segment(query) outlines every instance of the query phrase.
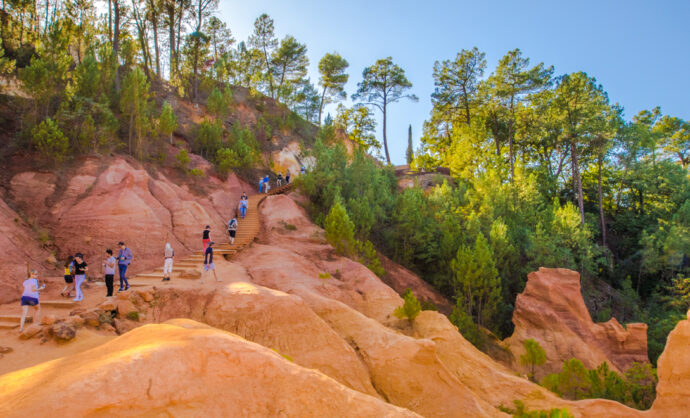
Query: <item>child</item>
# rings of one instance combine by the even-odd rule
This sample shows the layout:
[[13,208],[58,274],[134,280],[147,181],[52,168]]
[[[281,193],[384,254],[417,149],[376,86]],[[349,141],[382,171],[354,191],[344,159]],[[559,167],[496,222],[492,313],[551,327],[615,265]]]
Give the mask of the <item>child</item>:
[[111,297],[113,294],[113,286],[116,264],[115,258],[111,249],[106,249],[106,259],[103,264],[105,272],[105,282],[107,290],[107,294],[106,297]]
[[[218,280],[215,269],[215,266],[213,262],[213,248],[214,242],[210,241],[204,253],[204,273],[212,270],[214,277],[218,283],[223,280]],[[200,280],[200,284],[204,284],[203,283],[204,274],[203,273]]]
[[236,237],[236,232],[238,224],[236,218],[234,217],[229,221],[227,226],[229,235],[230,237],[230,244],[234,246],[235,235]]
[[61,293],[61,296],[66,297],[71,297],[71,291],[74,287],[73,282],[74,284],[74,258],[71,254],[67,259],[64,265],[64,279],[66,284]]

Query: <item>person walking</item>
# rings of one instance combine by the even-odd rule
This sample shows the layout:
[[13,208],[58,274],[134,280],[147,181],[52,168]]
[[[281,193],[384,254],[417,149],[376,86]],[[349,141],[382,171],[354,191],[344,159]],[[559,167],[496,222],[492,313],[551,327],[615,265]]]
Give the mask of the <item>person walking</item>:
[[44,289],[46,285],[39,286],[37,271],[32,269],[29,273],[29,277],[23,282],[23,291],[20,302],[22,309],[22,313],[20,321],[20,327],[19,331],[22,332],[28,312],[30,307],[36,311],[33,319],[34,323],[39,324],[40,311],[39,294],[40,290]]
[[164,253],[165,261],[164,259],[163,277],[162,281],[170,281],[170,275],[172,274],[173,268],[174,251],[170,243],[166,243]]
[[300,169],[300,175],[304,175],[306,173],[306,169],[304,165],[302,165]]
[[283,179],[282,172],[279,172],[277,176],[277,187],[281,187]]
[[71,254],[67,259],[64,265],[64,276],[65,286],[61,292],[61,296],[66,297],[71,297],[71,292],[74,287],[74,258]]
[[113,253],[112,249],[108,249],[104,252],[106,253],[106,258],[103,264],[105,277],[105,282],[107,290],[107,294],[106,297],[113,297],[114,282],[114,278],[116,266],[117,263]]
[[78,302],[83,300],[84,296],[81,287],[86,279],[86,274],[88,270],[88,266],[84,259],[83,254],[77,253],[74,258],[75,258],[74,270],[75,276],[75,286],[76,296],[72,301]]
[[290,184],[290,179],[291,175],[289,169],[288,171],[287,169],[285,178],[286,180],[286,184]]
[[130,287],[126,275],[127,270],[130,265],[133,258],[132,251],[126,246],[124,242],[120,241],[118,244],[120,248],[118,255],[118,266],[120,281],[120,287],[118,291],[120,292],[128,290]]
[[263,193],[264,185],[264,181],[263,177],[260,177],[259,182],[259,193]]
[[233,217],[228,223],[227,227],[230,239],[230,244],[234,246],[234,240],[235,240],[238,223],[236,217]]
[[[217,282],[221,282],[223,280],[218,280],[215,269],[215,266],[213,262],[213,249],[214,241],[210,241],[204,253],[204,273],[207,273],[208,271],[212,271],[215,279]],[[203,273],[200,280],[200,284],[203,284],[204,275]]]
[[264,178],[264,193],[266,193],[267,194],[270,188],[270,181],[269,174],[266,174]]
[[211,241],[210,236],[210,225],[206,225],[205,228],[202,233],[202,237],[203,249],[205,251],[209,242]]
[[241,220],[245,218],[248,207],[248,200],[247,196],[243,192],[243,194],[240,201],[240,214]]

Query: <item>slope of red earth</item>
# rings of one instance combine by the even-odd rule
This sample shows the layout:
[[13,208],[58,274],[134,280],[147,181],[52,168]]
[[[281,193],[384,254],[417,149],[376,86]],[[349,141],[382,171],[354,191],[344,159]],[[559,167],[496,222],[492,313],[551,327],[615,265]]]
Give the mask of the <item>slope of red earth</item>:
[[[472,347],[442,313],[424,310],[412,323],[395,318],[391,312],[403,302],[399,295],[363,265],[336,254],[324,239],[323,230],[314,225],[290,196],[269,196],[260,207],[262,229],[255,243],[237,254],[214,258],[220,283],[207,274],[203,282],[175,278],[170,282],[151,281],[107,301],[102,287],[91,286],[77,309],[45,308],[47,314],[56,316],[58,322],[81,322],[78,316],[87,318],[72,341],[59,343],[52,339],[47,325],[36,328],[38,337],[19,341],[16,330],[0,330],[0,347],[14,348],[0,361],[6,374],[0,377],[0,416],[34,415],[50,415],[188,415],[397,416],[455,417],[504,416],[498,406],[512,406],[514,400],[523,400],[529,409],[566,408],[577,417],[682,416],[688,407],[681,408],[687,400],[690,374],[686,362],[668,360],[687,357],[689,321],[683,321],[669,337],[668,349],[659,361],[659,395],[652,411],[640,412],[607,400],[566,401],[527,380]],[[117,183],[131,188],[151,222],[156,221],[155,201],[167,208],[172,205],[156,192],[147,196],[138,178],[146,175],[117,165],[133,180]],[[393,268],[388,273],[395,283],[421,280],[408,271]],[[102,315],[114,308],[117,314],[114,325],[101,321]],[[0,306],[0,314],[18,310],[17,303]],[[213,204],[198,198],[198,205],[210,214]],[[101,228],[110,230],[109,218],[101,218]],[[184,199],[187,191],[168,186]],[[162,247],[161,236],[154,244]],[[184,240],[183,227],[177,233]],[[165,180],[150,178],[148,183]]]
[[[517,360],[524,352],[524,341],[530,338],[536,340],[546,351],[547,363],[539,369],[541,374],[559,371],[564,361],[574,358],[580,359],[587,368],[595,368],[603,362],[607,361],[613,370],[624,372],[635,362],[648,363],[647,346],[647,325],[641,323],[627,324],[626,329],[613,318],[606,323],[594,323],[585,305],[580,289],[580,273],[565,269],[540,268],[539,271],[530,273],[525,289],[517,298],[513,315],[515,330],[512,336],[505,340]],[[520,365],[516,361],[514,367],[520,369]]]

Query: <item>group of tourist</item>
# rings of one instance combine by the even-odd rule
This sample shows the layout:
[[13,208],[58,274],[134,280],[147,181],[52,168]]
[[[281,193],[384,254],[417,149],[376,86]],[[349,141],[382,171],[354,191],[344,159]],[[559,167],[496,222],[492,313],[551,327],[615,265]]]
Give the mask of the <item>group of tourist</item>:
[[[270,187],[271,189],[269,174],[267,174],[264,176],[259,178],[259,193],[269,193]],[[287,170],[284,178],[282,172],[279,172],[276,177],[276,186],[281,187],[284,181],[286,185],[290,184],[291,174],[289,170]],[[300,172],[302,175],[305,174],[306,170],[304,166],[301,166]]]
[[[103,264],[108,298],[113,295],[113,285],[116,267],[119,271],[120,283],[119,291],[126,291],[130,288],[126,275],[127,270],[133,258],[133,252],[122,241],[118,243],[119,249],[117,260],[113,255],[113,251],[109,248],[105,252],[105,260]],[[88,265],[82,252],[67,257],[64,267],[64,276],[65,286],[60,294],[64,297],[72,297],[74,291],[74,302],[84,301],[82,286],[85,281],[88,270]],[[37,271],[32,269],[29,273],[29,277],[23,282],[23,292],[20,301],[22,308],[22,316],[20,322],[20,333],[22,330],[30,307],[36,311],[36,321],[40,315],[40,306],[39,295],[41,290],[45,289],[45,284],[40,285],[38,280],[39,276]]]
[[[107,291],[106,296],[112,297],[114,289],[114,278],[117,270],[119,274],[120,284],[118,292],[127,291],[130,287],[126,274],[133,258],[133,252],[121,240],[118,244],[119,250],[116,258],[112,249],[105,250],[105,258],[102,265],[104,270],[105,282]],[[64,277],[65,285],[61,293],[63,297],[71,298],[74,291],[74,302],[81,302],[84,298],[82,286],[85,281],[88,270],[88,265],[82,252],[68,256],[64,264]],[[22,313],[20,324],[20,332],[22,331],[29,308],[33,308],[36,313],[35,317],[37,321],[40,314],[39,292],[45,288],[45,284],[39,284],[37,270],[29,270],[29,276],[23,283],[23,291],[21,299]],[[213,259],[213,251],[214,243],[210,237],[211,226],[207,224],[202,233],[202,239],[204,259],[204,272],[199,283],[203,283],[204,274],[212,272],[216,281],[221,282],[216,275]],[[244,220],[248,210],[248,196],[243,192],[235,214],[227,223],[227,228],[230,244],[234,244],[238,227],[237,215]],[[163,282],[169,281],[173,270],[174,251],[170,243],[166,243],[164,250]],[[268,193],[270,188],[269,175],[260,179],[259,186],[260,192]],[[278,188],[282,185],[283,177],[281,171],[277,177]],[[290,173],[288,170],[285,177],[286,184],[290,183]]]

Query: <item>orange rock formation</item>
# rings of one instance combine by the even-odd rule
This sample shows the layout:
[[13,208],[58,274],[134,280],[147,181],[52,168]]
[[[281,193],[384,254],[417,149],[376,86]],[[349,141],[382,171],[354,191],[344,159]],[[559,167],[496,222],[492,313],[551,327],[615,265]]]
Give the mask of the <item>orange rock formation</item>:
[[[539,271],[530,273],[524,292],[518,295],[513,316],[516,331],[506,340],[516,360],[524,353],[524,340],[531,338],[539,342],[546,352],[547,362],[542,369],[542,373],[559,371],[564,361],[573,358],[580,359],[587,368],[594,368],[605,361],[615,370],[621,372],[627,370],[633,362],[648,362],[647,347],[646,324],[628,324],[626,330],[614,318],[604,323],[594,323],[584,303],[580,289],[580,273],[565,269],[540,268]],[[514,367],[520,367],[517,361]]]

